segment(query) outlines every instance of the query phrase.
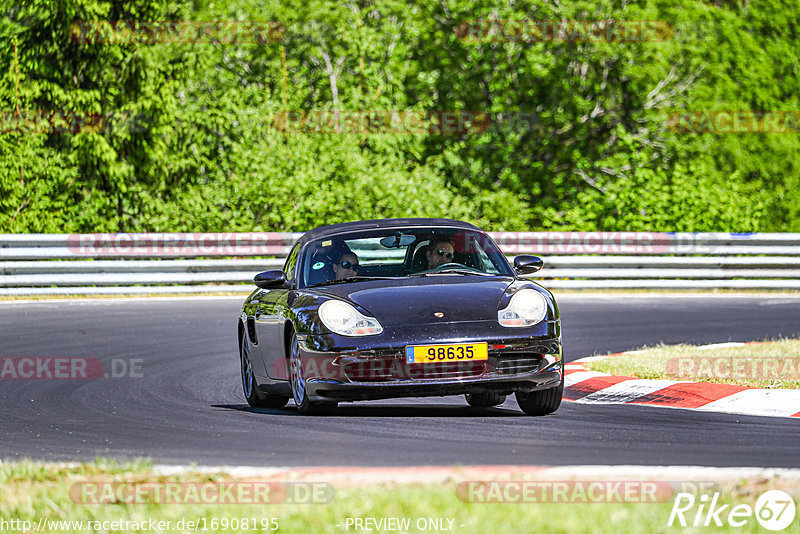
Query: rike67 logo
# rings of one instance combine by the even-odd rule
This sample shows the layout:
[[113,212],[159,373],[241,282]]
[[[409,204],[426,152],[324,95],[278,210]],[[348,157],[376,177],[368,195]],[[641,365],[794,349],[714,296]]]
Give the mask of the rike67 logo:
[[718,503],[720,495],[717,491],[711,496],[704,494],[698,498],[692,493],[677,493],[675,500],[668,522],[668,526],[680,526],[705,527],[714,526],[721,527],[726,523],[732,527],[741,527],[747,524],[755,517],[756,521],[765,529],[772,531],[780,531],[792,524],[796,513],[796,506],[791,496],[781,490],[771,490],[761,495],[757,500],[754,508],[747,504],[739,504],[735,506],[728,504],[723,505]]

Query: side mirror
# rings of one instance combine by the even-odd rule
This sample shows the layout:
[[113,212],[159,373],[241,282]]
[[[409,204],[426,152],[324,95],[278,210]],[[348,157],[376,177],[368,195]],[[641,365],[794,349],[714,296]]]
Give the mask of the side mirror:
[[262,289],[270,289],[283,287],[287,281],[286,274],[281,270],[271,270],[257,274],[254,278],[254,282],[256,286]]
[[543,268],[543,260],[537,256],[525,255],[521,255],[514,258],[514,265],[515,269],[518,274],[531,274],[537,272]]

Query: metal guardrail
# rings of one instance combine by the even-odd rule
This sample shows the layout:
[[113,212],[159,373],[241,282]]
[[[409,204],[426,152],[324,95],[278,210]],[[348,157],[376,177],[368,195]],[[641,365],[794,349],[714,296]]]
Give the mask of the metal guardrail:
[[[179,293],[221,291],[249,292],[253,288],[252,277],[260,271],[281,267],[292,245],[302,233],[151,233],[147,234],[0,234],[0,295],[136,293]],[[535,254],[544,258],[545,268],[535,276],[547,288],[711,289],[715,288],[800,290],[800,234],[663,233],[641,232],[497,232],[491,234],[507,255]]]

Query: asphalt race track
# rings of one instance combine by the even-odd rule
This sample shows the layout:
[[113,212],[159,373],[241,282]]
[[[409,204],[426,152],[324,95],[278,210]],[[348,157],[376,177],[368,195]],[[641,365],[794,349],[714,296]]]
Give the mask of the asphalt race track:
[[[800,467],[800,420],[732,415],[639,406],[582,405],[567,402],[553,415],[538,419],[521,415],[512,397],[502,407],[486,410],[468,408],[462,397],[393,400],[341,405],[335,417],[302,417],[291,403],[281,410],[256,410],[248,408],[241,393],[235,325],[241,298],[184,298],[169,299],[0,302],[0,358],[57,356],[99,358],[108,372],[121,361],[140,360],[140,376],[86,380],[0,380],[0,458],[33,458],[49,460],[150,457],[155,463],[196,463],[202,465],[351,465],[355,466],[451,464],[623,464]],[[708,343],[800,335],[800,296],[752,296],[576,295],[560,295],[566,361],[597,353],[615,352],[655,343]]]

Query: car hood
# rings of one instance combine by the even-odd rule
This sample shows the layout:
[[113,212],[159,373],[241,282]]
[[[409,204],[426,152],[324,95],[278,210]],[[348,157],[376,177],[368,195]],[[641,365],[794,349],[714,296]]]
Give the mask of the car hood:
[[[460,275],[417,277],[392,280],[373,280],[313,288],[314,291],[331,297],[349,300],[373,315],[384,325],[406,325],[491,320],[496,321],[498,306],[508,287],[514,280],[509,277],[491,277]],[[437,312],[443,317],[436,317]]]

